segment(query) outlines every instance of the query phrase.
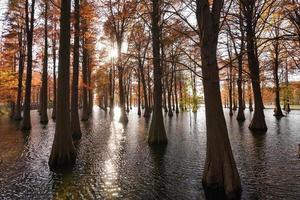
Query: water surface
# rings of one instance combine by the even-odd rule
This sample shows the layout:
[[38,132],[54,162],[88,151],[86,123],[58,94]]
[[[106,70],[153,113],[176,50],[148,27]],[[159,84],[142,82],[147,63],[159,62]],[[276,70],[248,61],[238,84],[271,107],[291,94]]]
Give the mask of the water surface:
[[[165,116],[165,125],[169,141],[167,148],[152,150],[147,143],[147,132],[150,124],[142,117],[138,117],[134,108],[129,115],[129,123],[125,126],[119,123],[116,115],[114,118],[95,107],[92,118],[87,122],[81,124],[83,135],[82,140],[76,144],[78,155],[75,167],[70,174],[58,174],[50,171],[47,163],[54,135],[55,124],[51,119],[47,126],[40,125],[38,113],[32,110],[32,131],[24,133],[18,129],[19,125],[4,116],[0,117],[0,199],[140,199],[205,199],[201,181],[205,158],[206,140],[204,108],[200,108],[197,113],[185,112],[171,118]],[[267,134],[255,134],[250,132],[248,127],[251,114],[246,110],[246,123],[240,124],[236,121],[234,115],[231,120],[226,109],[225,113],[232,147],[241,178],[243,190],[241,199],[272,199],[281,200],[300,199],[300,160],[297,155],[300,138],[300,111],[293,111],[286,117],[279,120],[272,116],[272,110],[268,109],[265,111],[268,128]]]

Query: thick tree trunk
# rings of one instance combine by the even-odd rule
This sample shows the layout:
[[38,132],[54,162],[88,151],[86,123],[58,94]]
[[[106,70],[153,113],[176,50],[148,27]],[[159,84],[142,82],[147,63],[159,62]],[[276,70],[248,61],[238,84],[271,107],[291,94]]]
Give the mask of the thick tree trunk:
[[205,103],[206,124],[207,132],[207,147],[206,158],[203,177],[202,181],[205,189],[206,195],[209,199],[225,199],[225,197],[229,199],[238,199],[240,196],[241,188],[240,179],[233,156],[228,135],[221,99],[219,77],[219,72],[216,53],[217,49],[218,35],[220,14],[222,6],[222,1],[213,1],[213,10],[211,11],[208,1],[201,0],[197,0],[197,9],[196,13],[198,25],[200,28],[202,71]]
[[15,111],[14,115],[14,119],[18,121],[22,119],[21,112],[22,102],[22,97],[23,83],[22,85],[23,80],[24,66],[24,56],[23,39],[23,31],[21,28],[21,31],[18,36],[19,48],[19,61],[18,78],[18,84],[17,99]]
[[79,116],[78,109],[78,91],[79,71],[79,56],[80,30],[80,0],[75,0],[75,16],[74,29],[75,27],[74,36],[74,40],[73,61],[73,73],[72,86],[71,107],[71,130],[72,136],[74,140],[78,140],[81,139],[82,133],[81,133]]
[[42,78],[42,82],[41,95],[42,93],[41,99],[41,103],[40,101],[41,106],[41,110],[40,123],[43,124],[47,124],[48,122],[48,116],[47,112],[48,106],[48,3],[49,2],[45,1],[45,23],[44,28],[45,33],[44,37],[45,41],[44,57],[43,69]]
[[252,28],[252,19],[248,20],[247,18],[247,26],[246,31],[247,45],[248,63],[250,71],[251,76],[252,86],[254,97],[254,102],[255,106],[254,113],[252,120],[248,128],[252,130],[267,131],[267,126],[265,120],[264,111],[264,107],[262,99],[260,84],[260,76],[259,63],[256,51],[255,43],[254,41],[255,37],[255,33]]
[[24,106],[24,110],[23,119],[21,127],[22,130],[30,130],[31,128],[31,119],[30,115],[31,105],[31,97],[32,67],[32,48],[33,34],[34,22],[35,4],[35,0],[32,0],[31,5],[31,14],[30,25],[29,22],[29,5],[28,0],[26,0],[25,6],[26,12],[26,25],[27,45],[27,61],[26,80],[25,97]]
[[75,148],[73,144],[71,131],[70,120],[70,80],[69,74],[70,58],[70,21],[71,1],[67,0],[62,0],[61,3],[60,30],[59,60],[58,71],[57,106],[57,118],[56,123],[54,140],[49,161],[49,166],[52,171],[63,171],[72,168],[75,163],[76,155]]
[[228,135],[226,124],[222,108],[219,81],[218,70],[216,56],[216,50],[215,46],[211,47],[211,41],[206,41],[208,42],[203,44],[202,51],[203,79],[204,92],[206,107],[205,105],[207,134],[207,149],[204,173],[203,178],[203,183],[208,192],[209,197],[211,188],[216,188],[220,191],[224,191],[227,196],[235,198],[239,195],[241,186],[240,184],[240,180],[233,156]]
[[162,85],[161,81],[162,77],[162,71],[160,59],[160,30],[159,26],[160,16],[160,5],[159,0],[152,0],[152,6],[153,10],[151,14],[152,22],[151,33],[152,31],[153,59],[153,64],[154,70],[153,68],[154,82],[154,108],[148,137],[148,141],[149,145],[161,145],[167,143],[167,138],[163,120],[162,109]]

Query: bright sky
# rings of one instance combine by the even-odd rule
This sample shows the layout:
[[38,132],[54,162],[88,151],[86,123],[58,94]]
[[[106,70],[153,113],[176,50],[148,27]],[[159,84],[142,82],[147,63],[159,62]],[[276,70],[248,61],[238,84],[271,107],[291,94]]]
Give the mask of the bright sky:
[[7,0],[0,0],[0,37],[2,36],[3,28],[4,18],[4,14],[6,10],[7,4]]

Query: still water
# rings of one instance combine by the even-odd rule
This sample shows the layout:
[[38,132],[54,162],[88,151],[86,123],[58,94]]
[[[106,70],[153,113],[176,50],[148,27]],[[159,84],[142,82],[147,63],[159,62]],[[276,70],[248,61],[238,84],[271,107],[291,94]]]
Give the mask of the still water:
[[[134,108],[129,115],[129,123],[125,126],[119,123],[116,114],[114,118],[95,107],[92,118],[87,122],[81,124],[83,135],[82,139],[76,146],[78,153],[77,161],[73,171],[68,174],[59,174],[50,172],[47,164],[54,135],[54,122],[50,120],[48,126],[39,125],[39,117],[36,111],[32,111],[32,121],[33,127],[31,133],[23,133],[17,129],[19,124],[5,117],[0,117],[0,199],[145,199],[205,199],[201,181],[205,158],[206,138],[204,109],[200,108],[197,113],[185,112],[171,118],[165,116],[165,125],[169,141],[167,148],[156,150],[150,149],[147,143],[147,131],[150,124],[142,117],[138,117]],[[268,109],[265,112],[269,131],[265,134],[254,134],[249,131],[248,127],[251,114],[246,110],[247,121],[239,125],[234,116],[231,120],[226,109],[225,114],[231,143],[241,178],[243,190],[241,199],[274,199],[279,200],[300,199],[300,160],[297,154],[300,141],[300,111],[292,111],[288,116],[278,120],[272,116],[272,110]]]

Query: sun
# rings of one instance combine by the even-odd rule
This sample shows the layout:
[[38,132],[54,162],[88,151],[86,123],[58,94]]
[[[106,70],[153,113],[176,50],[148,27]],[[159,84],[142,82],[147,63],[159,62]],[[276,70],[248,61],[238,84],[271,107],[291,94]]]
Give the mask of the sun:
[[115,48],[111,48],[108,53],[109,58],[112,59],[119,57],[118,56],[118,50]]

